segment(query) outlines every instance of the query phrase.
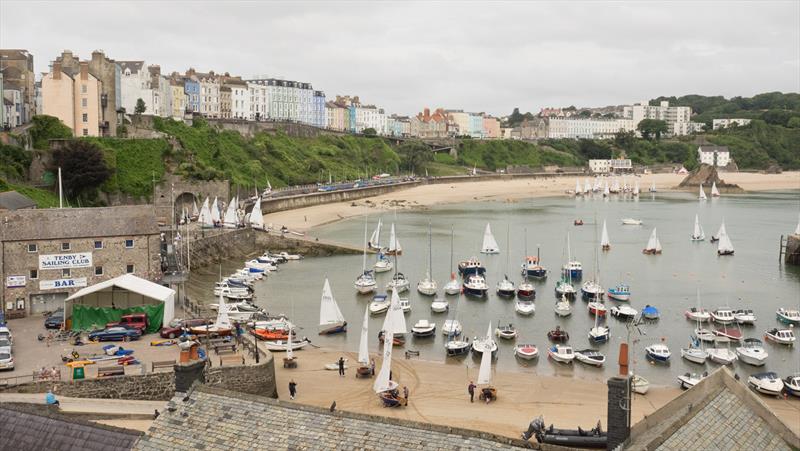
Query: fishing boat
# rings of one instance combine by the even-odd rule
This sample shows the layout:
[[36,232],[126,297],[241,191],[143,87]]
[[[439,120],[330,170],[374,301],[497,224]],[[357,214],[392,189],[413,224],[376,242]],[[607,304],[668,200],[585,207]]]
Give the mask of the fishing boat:
[[389,258],[385,255],[383,253],[379,253],[376,262],[373,266],[375,273],[379,273],[391,271],[393,268],[393,264]]
[[572,279],[580,279],[582,276],[582,262],[574,260],[570,260],[562,267],[562,271],[569,274]]
[[743,345],[736,348],[736,352],[740,361],[755,366],[762,366],[765,364],[768,357],[768,353],[764,347],[762,341],[756,338],[748,338],[744,340]]
[[594,327],[590,328],[588,335],[590,341],[597,343],[601,342],[605,342],[609,340],[610,334],[610,328],[606,325],[599,325],[599,317],[601,316],[605,316],[605,306],[603,306],[602,315],[600,313],[600,309],[596,307],[594,310],[595,319],[594,320]]
[[677,378],[682,389],[687,389],[691,388],[700,382],[700,381],[708,376],[708,372],[703,372],[702,374],[692,373],[686,373],[677,377]]
[[444,335],[453,336],[458,336],[462,333],[463,329],[461,323],[456,319],[446,319],[443,323],[441,330]]
[[710,193],[712,198],[715,197],[720,197],[720,193],[716,185],[715,181],[712,181],[712,185]]
[[775,396],[780,396],[784,388],[784,383],[775,372],[763,372],[761,373],[752,374],[748,379],[748,384],[757,391],[763,394]]
[[391,301],[386,294],[380,294],[374,296],[372,301],[368,307],[370,314],[377,315],[385,312],[389,309]]
[[574,350],[575,359],[582,363],[593,366],[597,367],[601,367],[605,363],[606,357],[599,350],[593,349],[586,349],[582,350]]
[[631,388],[633,392],[644,395],[648,392],[649,388],[649,381],[643,377],[637,374],[633,374],[631,381]]
[[491,228],[489,223],[487,223],[484,233],[482,246],[480,252],[484,254],[495,254],[499,253],[499,246],[492,233]]
[[510,323],[506,325],[498,325],[495,331],[495,335],[500,338],[508,340],[514,339],[517,337],[518,333],[517,329]]
[[412,334],[416,337],[429,337],[434,335],[436,326],[435,323],[432,323],[425,319],[420,319],[411,329]]
[[366,294],[375,291],[377,284],[372,270],[366,270],[366,252],[368,245],[366,240],[367,238],[367,230],[368,226],[367,217],[365,214],[364,229],[364,244],[362,260],[362,272],[357,278],[354,284],[355,289],[361,294]]
[[796,337],[791,329],[783,329],[773,328],[765,332],[765,338],[774,342],[781,344],[789,345],[793,345],[796,341]]
[[553,345],[548,348],[548,357],[552,359],[557,362],[567,364],[571,364],[575,358],[575,355],[571,346],[567,345]]
[[485,297],[488,291],[488,287],[483,276],[477,274],[473,274],[466,277],[463,285],[464,293],[467,295],[478,297]]
[[551,330],[547,333],[548,339],[554,342],[566,342],[569,340],[569,336],[568,332],[560,328],[560,326],[556,326],[555,330]]
[[800,373],[795,373],[797,374],[787,376],[783,381],[785,386],[786,392],[796,397],[800,397]]
[[696,213],[693,231],[691,237],[691,241],[696,241],[694,242],[703,241],[705,238],[704,232],[702,228],[699,222],[699,217]]
[[524,263],[522,265],[522,274],[529,277],[538,278],[543,278],[547,277],[547,269],[540,264],[539,252],[537,247],[537,256],[527,256]]
[[656,343],[645,348],[646,353],[647,357],[657,362],[666,362],[670,360],[671,354],[667,345],[660,343]]
[[644,248],[642,252],[647,255],[657,255],[662,253],[662,249],[660,241],[657,236],[656,228],[654,228],[651,234],[647,244],[645,248]]
[[[479,372],[477,380],[477,384],[480,391],[479,399],[483,400],[487,403],[497,399],[497,389],[491,385],[492,374],[491,367],[491,361],[494,356],[493,351],[487,352],[490,348],[485,345],[484,349],[481,353],[481,363],[479,368]],[[484,344],[489,342],[494,343],[491,337],[492,328],[490,321],[488,328]],[[475,352],[475,342],[478,340],[473,340],[473,352]],[[495,349],[496,351],[496,344],[494,344]]]
[[531,344],[519,344],[515,346],[514,354],[517,357],[524,360],[532,360],[538,357],[539,353],[538,349],[535,345]]
[[739,358],[736,353],[728,347],[715,347],[713,348],[707,348],[706,351],[708,354],[710,360],[716,363],[727,365],[731,364]]
[[707,197],[705,193],[703,188],[703,184],[701,183],[699,187],[699,200],[707,200]]
[[417,287],[417,291],[422,294],[430,296],[435,295],[438,289],[437,283],[432,277],[432,255],[431,232],[431,225],[429,221],[428,234],[429,241],[428,252],[428,263],[425,278],[418,282]]
[[533,301],[525,299],[517,299],[515,302],[515,311],[519,314],[525,316],[531,315],[535,313],[535,305]]
[[449,304],[445,299],[441,298],[435,298],[431,304],[431,308],[432,312],[437,313],[443,313],[449,310]]
[[611,315],[616,317],[619,319],[627,321],[635,318],[638,313],[639,312],[628,305],[624,304],[622,305],[616,305],[611,307],[610,311]]
[[776,312],[776,316],[779,321],[786,324],[800,325],[800,310],[787,309],[783,308],[779,308]]
[[[399,384],[391,379],[392,348],[393,350],[394,340],[384,340],[383,345],[383,359],[380,371],[373,385],[373,389],[385,407],[395,407],[407,405],[407,399],[400,395],[398,388]],[[404,334],[406,331],[405,319],[399,304],[399,297],[396,292],[392,292],[390,303],[391,307],[386,316],[381,333],[387,335],[394,337],[397,333]]]
[[346,332],[347,328],[347,323],[344,318],[333,295],[327,276],[323,286],[320,307],[320,335],[325,335]]
[[729,236],[727,233],[724,223],[723,223],[720,229],[718,237],[718,244],[717,253],[719,256],[734,255],[734,248]]
[[256,201],[249,215],[248,219],[248,223],[251,228],[258,230],[265,230],[265,226],[261,209],[261,203],[258,201]]
[[660,318],[660,314],[659,310],[655,307],[650,305],[646,305],[644,309],[642,310],[642,314],[643,318],[650,320],[657,320]]
[[708,310],[697,307],[692,307],[686,310],[684,314],[687,319],[693,321],[701,322],[705,322],[710,321],[711,316]]
[[735,311],[734,312],[734,317],[737,324],[744,325],[753,325],[757,319],[757,318],[752,309],[740,309]]
[[732,324],[735,320],[734,314],[733,310],[725,308],[725,309],[720,308],[710,312],[711,317],[713,321],[719,324],[725,324],[723,325]]
[[622,283],[614,287],[608,289],[607,293],[608,297],[614,300],[621,301],[629,301],[631,293],[629,285]]
[[385,255],[402,255],[402,247],[397,236],[395,230],[395,226],[393,222],[390,229],[390,235],[389,244],[386,250]]
[[702,342],[696,338],[690,337],[689,347],[685,348],[681,348],[681,356],[685,359],[691,362],[700,364],[704,364],[708,357],[708,353],[702,348]]
[[601,249],[604,251],[608,251],[611,247],[609,238],[607,228],[606,220],[604,218],[601,236]]
[[[503,275],[505,277],[496,284],[496,292],[498,296],[505,297],[513,297],[516,292],[516,288],[514,283],[509,279],[507,275]],[[510,226],[507,226],[507,238],[506,267],[506,271],[508,271],[510,258]]]
[[459,262],[458,267],[459,272],[463,278],[473,274],[482,275],[485,273],[486,269],[478,259],[474,257],[472,257],[464,261]]
[[369,248],[374,250],[379,251],[383,249],[380,243],[380,237],[382,225],[382,219],[379,217],[376,227],[373,232],[367,244]]
[[483,355],[484,353],[491,354],[493,357],[496,353],[498,348],[497,342],[492,338],[492,333],[491,322],[489,328],[485,337],[474,337],[472,343],[472,350],[473,354],[479,355]]
[[642,225],[644,221],[640,220],[631,218],[626,218],[621,221],[623,225],[631,225],[635,226]]
[[554,311],[558,316],[565,317],[571,315],[571,306],[565,295],[562,294],[561,299],[555,303]]

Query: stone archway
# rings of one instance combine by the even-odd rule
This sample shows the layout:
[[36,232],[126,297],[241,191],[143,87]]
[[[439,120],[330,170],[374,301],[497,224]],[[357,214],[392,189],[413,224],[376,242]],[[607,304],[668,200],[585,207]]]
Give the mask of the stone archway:
[[185,207],[189,215],[192,215],[194,203],[197,202],[198,212],[201,207],[200,201],[198,199],[193,193],[187,192],[183,192],[176,196],[174,202],[176,215],[179,217]]

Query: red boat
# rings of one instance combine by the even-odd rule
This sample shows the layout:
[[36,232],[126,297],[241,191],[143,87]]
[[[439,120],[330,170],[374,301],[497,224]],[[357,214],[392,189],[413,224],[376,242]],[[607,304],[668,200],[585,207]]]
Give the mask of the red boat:
[[599,316],[605,316],[607,311],[607,310],[604,304],[600,302],[593,301],[588,303],[588,308],[590,313],[595,314]]
[[560,329],[560,326],[557,326],[556,329],[549,331],[547,335],[550,340],[556,342],[567,342],[569,339],[569,333],[564,330]]
[[741,331],[737,329],[716,329],[713,333],[718,336],[727,338],[732,340],[739,341],[744,337]]
[[251,331],[254,336],[261,340],[284,340],[288,339],[288,331],[279,330],[255,329]]
[[[405,342],[405,337],[401,334],[395,334],[393,338],[393,346],[404,346]],[[378,336],[380,343],[384,343],[384,332],[380,331]]]

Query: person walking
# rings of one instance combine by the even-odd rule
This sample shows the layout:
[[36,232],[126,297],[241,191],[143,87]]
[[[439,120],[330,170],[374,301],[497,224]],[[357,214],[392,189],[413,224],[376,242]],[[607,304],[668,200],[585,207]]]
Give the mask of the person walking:
[[339,375],[343,377],[344,375],[345,377],[345,361],[343,357],[339,357],[341,358],[338,361],[338,367]]
[[45,397],[46,404],[49,406],[55,406],[60,407],[60,403],[52,392],[51,390],[48,390]]
[[409,390],[407,386],[404,386],[403,389],[404,396],[407,403],[409,396]]
[[474,395],[476,386],[473,381],[470,381],[470,383],[468,386],[468,392],[470,396],[470,402],[473,403],[474,401]]
[[295,399],[297,390],[296,389],[297,385],[293,379],[291,379],[288,385],[289,389],[290,399],[294,400]]
[[370,367],[371,375],[374,376],[375,374],[375,362],[374,358],[372,358],[370,363]]

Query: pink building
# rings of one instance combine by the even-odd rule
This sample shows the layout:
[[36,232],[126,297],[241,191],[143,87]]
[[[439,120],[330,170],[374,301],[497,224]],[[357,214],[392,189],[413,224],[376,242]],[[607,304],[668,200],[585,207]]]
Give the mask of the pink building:
[[483,122],[484,138],[491,139],[497,139],[502,137],[501,131],[500,122],[497,118],[491,116],[485,115],[483,117]]

